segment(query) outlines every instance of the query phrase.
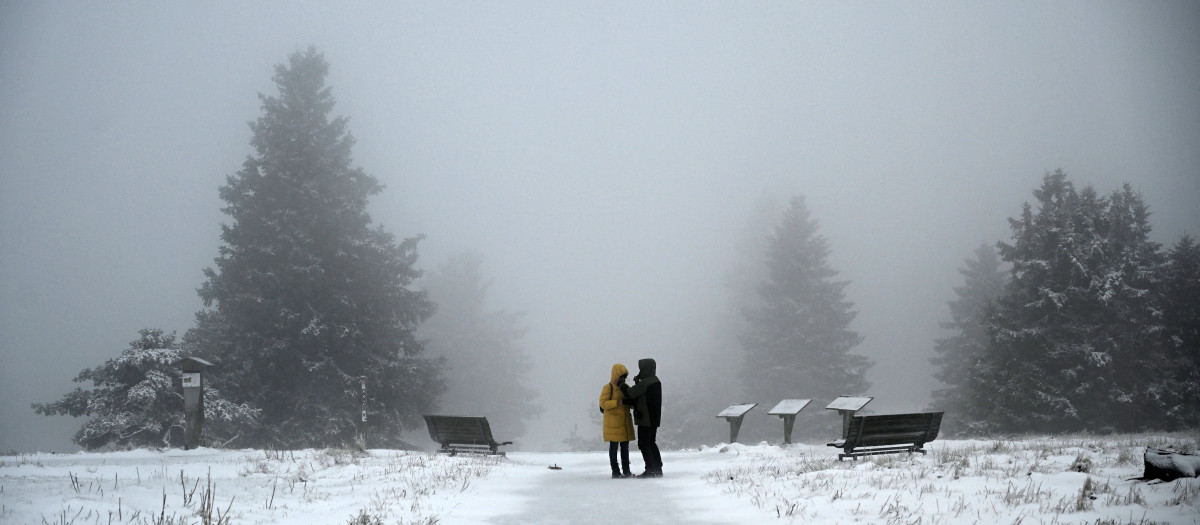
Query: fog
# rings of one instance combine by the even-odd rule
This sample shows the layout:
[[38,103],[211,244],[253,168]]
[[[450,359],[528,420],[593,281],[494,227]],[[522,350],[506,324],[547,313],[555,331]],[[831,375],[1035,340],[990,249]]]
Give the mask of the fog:
[[314,44],[331,64],[329,84],[356,140],[355,163],[387,185],[370,205],[373,220],[400,238],[422,234],[420,268],[431,269],[451,254],[469,249],[483,254],[493,308],[526,312],[524,344],[536,364],[529,376],[546,411],[522,442],[526,449],[557,447],[575,423],[584,423],[613,363],[656,357],[669,404],[671,385],[711,366],[736,371],[736,359],[712,355],[712,325],[725,307],[722,284],[746,225],[761,203],[803,193],[859,316],[851,326],[866,338],[856,351],[877,360],[868,376],[876,410],[920,408],[935,385],[927,361],[960,279],[957,269],[979,244],[1008,240],[1008,223],[1047,171],[1059,168],[1105,195],[1129,180],[1152,208],[1155,239],[1166,244],[1200,229],[1200,5],[1192,2],[960,2],[408,3],[261,2],[204,4],[4,2],[0,7],[0,450],[75,450],[69,439],[82,421],[34,415],[29,403],[54,400],[72,388],[75,374],[115,356],[147,326],[185,333],[201,303],[195,292],[219,247],[220,187],[250,153],[248,123],[261,115],[257,93],[273,94],[272,67]]

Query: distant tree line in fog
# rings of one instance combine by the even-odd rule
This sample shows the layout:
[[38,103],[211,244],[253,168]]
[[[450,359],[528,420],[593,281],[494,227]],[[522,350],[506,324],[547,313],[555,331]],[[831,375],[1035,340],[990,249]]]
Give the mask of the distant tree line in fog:
[[[405,447],[402,432],[422,428],[421,415],[439,410],[487,415],[500,436],[519,437],[543,410],[527,377],[533,363],[520,342],[526,330],[521,313],[487,308],[488,281],[479,253],[458,253],[424,277],[416,265],[420,236],[399,240],[372,223],[365,207],[383,186],[351,161],[352,140],[343,117],[331,117],[335,99],[325,83],[329,65],[312,47],[275,68],[276,96],[261,95],[262,115],[251,124],[253,152],[219,190],[230,222],[222,225],[220,250],[199,291],[204,306],[182,338],[147,328],[118,357],[80,373],[74,381],[92,384],[34,408],[41,414],[89,417],[74,440],[85,448],[181,445],[182,437],[181,383],[172,363],[185,355],[207,359],[206,438],[211,446],[294,448],[346,445],[368,434],[374,447]],[[1200,410],[1200,248],[1187,236],[1165,251],[1150,239],[1149,208],[1129,186],[1103,197],[1088,186],[1078,191],[1062,171],[1049,174],[1012,223],[1012,241],[980,247],[962,270],[964,281],[950,305],[949,336],[935,342],[937,377],[946,386],[934,392],[932,407],[946,411],[946,430],[970,433],[1171,429],[1194,425]],[[727,368],[712,367],[706,380],[672,382],[661,440],[666,447],[710,442],[716,410],[728,404],[731,391],[762,402],[791,397],[797,386],[819,403],[841,394],[868,392],[867,372],[874,363],[854,351],[863,338],[850,328],[856,313],[828,259],[831,247],[799,195],[781,213],[767,212],[756,217],[727,281],[728,305],[711,334],[714,346],[736,349]],[[810,409],[797,427],[800,436],[831,435],[833,422]]]
[[[935,377],[944,384],[933,392],[930,410],[945,410],[944,431],[955,435],[1036,432],[1175,430],[1194,427],[1200,418],[1200,247],[1187,235],[1165,250],[1151,239],[1150,208],[1129,184],[1104,197],[1088,186],[1078,190],[1061,169],[1047,174],[1017,217],[1009,219],[1012,240],[979,247],[961,270],[964,280],[950,306],[951,319],[941,324],[951,334],[934,342]],[[742,352],[739,382],[714,389],[710,384],[685,390],[683,404],[703,408],[680,415],[681,431],[666,433],[680,444],[699,444],[692,436],[712,436],[712,415],[735,399],[769,403],[803,394],[822,406],[840,395],[870,394],[865,375],[872,363],[851,351],[862,339],[848,327],[855,314],[841,292],[846,284],[827,263],[828,245],[799,198],[794,198],[772,228],[736,268],[727,320],[717,331],[735,335]],[[836,419],[804,411],[796,428],[802,439],[837,436]],[[779,423],[765,418],[746,419],[742,434],[747,440],[778,439]]]

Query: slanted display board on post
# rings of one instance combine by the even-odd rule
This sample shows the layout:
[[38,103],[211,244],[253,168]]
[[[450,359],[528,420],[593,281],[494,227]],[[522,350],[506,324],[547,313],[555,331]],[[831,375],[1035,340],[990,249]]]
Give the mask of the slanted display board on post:
[[784,422],[784,444],[791,444],[791,437],[796,416],[811,402],[811,399],[785,399],[780,401],[777,405],[768,411],[768,415],[775,415],[780,417]]
[[716,417],[726,419],[730,425],[730,443],[735,443],[743,419],[746,414],[758,404],[756,403],[744,403],[730,406],[718,413]]
[[851,420],[857,411],[861,409],[874,398],[870,396],[839,396],[825,408],[829,410],[835,410],[843,417],[843,429],[841,438],[846,440]]

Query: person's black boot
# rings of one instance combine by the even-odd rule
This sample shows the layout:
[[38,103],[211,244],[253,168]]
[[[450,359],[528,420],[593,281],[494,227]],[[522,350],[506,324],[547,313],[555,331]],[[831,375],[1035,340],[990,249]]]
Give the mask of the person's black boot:
[[661,475],[656,473],[655,469],[649,469],[649,468],[642,473],[636,476],[636,478],[641,479],[646,479],[658,477],[661,477]]
[[622,478],[622,472],[615,463],[610,465],[612,473],[612,478],[615,479]]
[[622,465],[622,478],[633,478],[634,474],[631,471],[629,462]]

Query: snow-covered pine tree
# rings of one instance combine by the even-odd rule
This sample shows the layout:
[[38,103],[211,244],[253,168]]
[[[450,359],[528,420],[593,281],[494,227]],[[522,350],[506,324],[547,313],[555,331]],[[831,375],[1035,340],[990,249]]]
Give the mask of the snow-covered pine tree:
[[423,287],[437,306],[437,313],[420,328],[421,338],[426,341],[429,354],[446,360],[447,389],[438,404],[443,413],[486,415],[496,437],[511,440],[524,435],[528,422],[534,420],[544,409],[532,400],[537,394],[528,382],[533,363],[520,342],[526,331],[522,323],[523,313],[487,309],[487,295],[491,282],[483,276],[483,256],[474,252],[465,252],[453,255],[423,278]]
[[979,409],[983,403],[971,379],[975,369],[990,349],[991,341],[985,322],[996,300],[1003,292],[1007,277],[992,246],[985,244],[975,250],[973,259],[967,259],[959,272],[964,278],[963,285],[954,288],[957,298],[949,303],[951,321],[941,323],[942,327],[952,332],[950,336],[936,340],[934,349],[937,355],[929,360],[938,368],[933,375],[947,387],[933,391],[931,407],[954,415],[945,420],[942,427],[945,432],[976,432],[987,426]]
[[[253,152],[219,192],[232,223],[222,224],[222,247],[199,292],[205,306],[184,342],[216,363],[209,376],[234,399],[262,409],[261,425],[246,431],[242,445],[280,447],[325,446],[352,443],[358,431],[365,431],[372,445],[401,446],[400,431],[420,426],[420,415],[431,406],[444,387],[438,363],[423,356],[423,347],[414,335],[416,327],[434,312],[424,292],[409,288],[420,273],[415,267],[419,236],[397,243],[382,227],[372,228],[366,209],[368,198],[382,190],[381,183],[351,163],[352,136],[347,132],[345,117],[329,118],[335,102],[325,82],[329,67],[323,56],[313,48],[291,55],[288,64],[275,67],[278,96],[260,95],[264,114],[251,124]],[[360,376],[366,376],[368,423],[360,423],[361,397]]]
[[988,323],[995,338],[993,348],[975,378],[992,406],[989,420],[999,428],[1009,431],[1133,430],[1149,423],[1139,415],[1146,407],[1145,388],[1159,350],[1149,335],[1162,328],[1152,301],[1158,256],[1157,245],[1149,240],[1149,212],[1139,196],[1127,187],[1108,198],[1098,196],[1090,186],[1078,191],[1062,170],[1045,175],[1042,186],[1034,192],[1037,211],[1027,202],[1019,219],[1010,219],[1014,243],[998,243],[1002,259],[1012,265],[1011,280]]
[[[184,436],[184,418],[182,388],[178,371],[171,365],[183,357],[172,333],[167,335],[160,329],[142,329],[137,338],[118,356],[94,368],[82,370],[73,381],[81,383],[92,382],[92,389],[86,390],[78,387],[55,402],[32,405],[37,413],[47,415],[65,415],[89,418],[72,439],[85,449],[183,446]],[[205,393],[205,439],[218,443],[234,434],[237,426],[253,421],[259,414],[245,404],[235,404],[228,401],[215,388],[206,388]]]
[[[768,242],[766,255],[767,277],[758,288],[759,306],[745,310],[748,329],[740,338],[746,356],[741,374],[747,399],[766,403],[802,395],[818,402],[828,402],[839,395],[863,393],[869,386],[864,374],[872,362],[864,356],[850,353],[863,339],[849,326],[856,314],[843,294],[848,281],[836,281],[837,272],[826,261],[830,252],[827,239],[817,233],[818,222],[811,218],[803,197],[793,197]],[[802,433],[820,431],[827,426],[811,422],[795,426]]]
[[1075,263],[1080,241],[1074,222],[1082,199],[1061,169],[1044,177],[1042,186],[1033,192],[1039,206],[1035,215],[1032,204],[1025,202],[1019,219],[1009,219],[1014,243],[998,243],[1002,259],[1012,265],[1010,282],[989,323],[996,342],[986,362],[980,364],[976,380],[984,389],[982,398],[992,401],[990,422],[1004,430],[1041,430],[1056,431],[1080,427],[1080,411],[1076,394],[1093,395],[1088,384],[1079,378],[1079,367],[1091,362],[1086,357],[1091,354],[1080,344],[1092,324],[1080,324],[1064,306],[1068,305],[1067,294],[1079,291],[1082,279]]
[[1190,236],[1184,236],[1168,250],[1161,274],[1161,299],[1164,329],[1162,335],[1164,353],[1160,370],[1150,388],[1152,394],[1161,398],[1165,410],[1166,430],[1193,428],[1200,419],[1200,247]]
[[1102,258],[1097,258],[1091,277],[1090,289],[1103,316],[1099,331],[1091,334],[1094,348],[1110,354],[1114,363],[1108,374],[1098,377],[1105,390],[1104,398],[1093,405],[1090,417],[1095,419],[1110,418],[1112,428],[1128,431],[1163,428],[1166,407],[1161,398],[1149,388],[1160,375],[1164,362],[1161,335],[1164,329],[1160,297],[1163,257],[1160,244],[1151,240],[1150,210],[1140,195],[1127,183],[1111,194],[1097,228],[1104,240]]

